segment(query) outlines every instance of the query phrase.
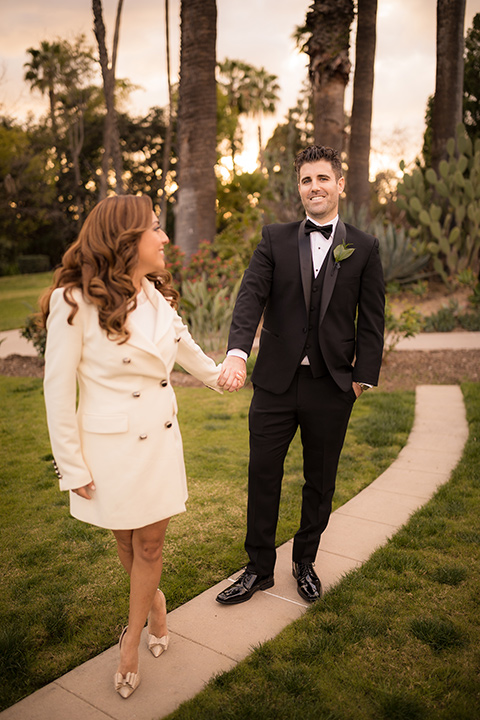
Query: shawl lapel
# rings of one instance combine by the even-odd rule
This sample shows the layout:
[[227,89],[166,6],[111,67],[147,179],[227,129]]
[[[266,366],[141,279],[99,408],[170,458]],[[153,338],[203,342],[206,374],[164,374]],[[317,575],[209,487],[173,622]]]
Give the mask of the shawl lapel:
[[310,239],[308,235],[304,231],[306,219],[300,223],[298,231],[298,240],[300,268],[305,303],[307,314],[309,311],[311,297],[312,275],[312,261]]
[[346,229],[344,224],[340,219],[338,220],[332,245],[325,259],[327,264],[324,278],[321,301],[320,315],[319,324],[321,325],[332,295],[338,275],[338,267],[333,258],[334,249],[345,241],[346,237]]

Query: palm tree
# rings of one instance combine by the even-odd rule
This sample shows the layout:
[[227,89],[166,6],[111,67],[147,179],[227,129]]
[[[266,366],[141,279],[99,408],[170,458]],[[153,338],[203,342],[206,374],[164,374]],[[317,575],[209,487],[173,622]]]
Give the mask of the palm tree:
[[463,115],[464,33],[465,10],[466,0],[437,0],[436,79],[432,115],[432,167],[437,170],[442,159],[446,157],[446,144],[448,139],[456,136],[456,127],[462,120]]
[[41,41],[39,49],[30,48],[26,51],[31,57],[30,61],[23,66],[29,69],[25,73],[25,80],[29,82],[31,87],[39,90],[43,94],[48,93],[50,112],[50,123],[53,136],[56,138],[57,134],[56,112],[57,108],[57,96],[61,82],[61,73],[64,57],[62,45],[59,41],[51,43],[47,41]]
[[124,191],[123,177],[123,166],[121,153],[114,93],[115,89],[115,72],[119,35],[121,12],[124,0],[118,0],[114,38],[112,53],[112,60],[110,65],[106,45],[102,6],[101,0],[92,0],[92,6],[94,18],[94,30],[98,45],[100,62],[103,80],[105,100],[107,113],[106,114],[104,134],[104,154],[102,164],[102,174],[100,178],[100,197],[106,197],[108,170],[110,156],[112,157],[116,180],[116,192],[121,195]]
[[185,252],[186,260],[198,249],[201,240],[213,240],[216,227],[216,180],[215,173],[216,153],[217,105],[215,72],[216,62],[216,24],[217,12],[215,0],[181,0],[181,39],[178,126],[177,136],[178,150],[178,200],[176,208],[175,243]]
[[94,72],[94,57],[91,49],[85,45],[85,35],[79,35],[72,44],[64,39],[51,44],[46,41],[42,42],[39,50],[32,49],[28,51],[32,57],[31,62],[26,64],[29,69],[25,76],[33,88],[37,88],[44,92],[48,92],[50,104],[50,120],[54,144],[53,152],[59,165],[64,169],[70,165],[72,169],[73,181],[68,189],[72,201],[73,217],[81,224],[83,211],[81,165],[80,160],[83,149],[85,135],[84,120],[85,113],[91,105],[94,92],[90,85]]
[[90,84],[94,74],[95,63],[92,49],[85,46],[85,35],[79,35],[73,44],[66,41],[61,42],[64,59],[62,73],[62,82],[63,90],[58,95],[58,100],[60,127],[66,143],[66,153],[72,164],[74,179],[72,193],[76,208],[75,216],[80,229],[83,220],[83,206],[81,193],[82,183],[80,160],[85,138],[85,114],[94,102],[96,91]]
[[163,230],[166,230],[167,220],[167,206],[166,183],[167,174],[170,166],[170,156],[172,136],[173,116],[173,111],[172,104],[173,102],[172,93],[170,61],[170,46],[169,23],[169,0],[165,0],[165,26],[166,48],[167,83],[168,93],[168,111],[167,124],[163,149],[163,156],[161,182],[159,189],[159,193],[161,197],[160,220],[160,224]]
[[263,156],[262,128],[261,124],[263,116],[267,114],[274,114],[279,99],[278,94],[280,87],[277,81],[277,76],[269,73],[263,67],[259,69],[250,66],[247,74],[248,84],[248,93],[246,101],[246,112],[251,115],[257,118],[257,128],[259,151],[258,157],[260,168],[264,167]]
[[280,88],[277,82],[277,76],[269,73],[263,68],[257,68],[242,61],[227,59],[217,65],[220,72],[220,84],[228,98],[228,104],[225,110],[230,116],[232,120],[230,124],[231,133],[230,140],[234,175],[235,173],[235,153],[241,146],[241,132],[239,132],[238,120],[241,115],[250,115],[257,118],[257,131],[259,147],[259,165],[263,167],[262,117],[266,114],[274,114],[279,99],[278,92]]
[[221,63],[217,63],[220,74],[219,84],[221,97],[219,108],[223,113],[221,120],[225,136],[230,144],[233,176],[236,174],[236,155],[242,149],[243,141],[239,118],[242,113],[246,113],[245,101],[248,69],[252,67],[242,61],[226,59]]
[[298,29],[296,36],[299,43],[303,38],[308,37],[302,48],[310,56],[309,73],[312,88],[315,132],[315,143],[330,146],[341,152],[344,146],[344,102],[345,88],[348,82],[351,65],[349,58],[349,40],[350,28],[354,15],[354,0],[315,0],[307,13],[305,26]]
[[371,134],[372,106],[374,78],[374,67],[376,40],[376,26],[377,0],[358,0],[358,20],[356,38],[356,51],[350,139],[348,157],[348,176],[347,193],[349,201],[353,204],[356,213],[363,207],[368,208],[370,195],[369,172],[369,165]]

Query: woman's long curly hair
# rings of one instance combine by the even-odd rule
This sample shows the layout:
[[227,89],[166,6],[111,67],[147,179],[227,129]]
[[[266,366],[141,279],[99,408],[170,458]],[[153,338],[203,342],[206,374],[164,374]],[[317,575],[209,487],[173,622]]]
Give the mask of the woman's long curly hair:
[[[136,307],[136,290],[132,279],[138,260],[138,243],[142,234],[151,227],[153,207],[149,196],[122,195],[109,197],[99,202],[87,217],[77,239],[65,252],[61,264],[55,271],[53,283],[40,300],[39,326],[45,327],[49,311],[50,297],[55,288],[64,287],[64,300],[73,308],[67,321],[71,324],[79,308],[73,296],[73,290],[79,287],[85,300],[97,306],[100,327],[105,330],[109,338],[120,343],[127,341],[130,334],[126,326],[127,315]],[[178,306],[179,294],[172,286],[170,273],[164,270],[148,277],[174,308]]]

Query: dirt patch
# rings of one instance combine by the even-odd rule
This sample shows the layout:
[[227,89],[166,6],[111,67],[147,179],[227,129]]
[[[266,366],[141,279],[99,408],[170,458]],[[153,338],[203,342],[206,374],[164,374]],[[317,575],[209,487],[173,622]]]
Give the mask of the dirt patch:
[[15,353],[4,358],[0,358],[0,374],[8,376],[17,376],[43,378],[44,368],[44,361],[38,357],[26,356],[22,356]]
[[[457,384],[465,381],[480,382],[480,350],[439,350],[437,351],[394,351],[389,354],[383,365],[380,377],[379,388],[384,391],[403,390],[414,390],[418,384]],[[43,378],[44,364],[40,358],[15,355],[11,355],[6,358],[0,360],[0,374],[11,376],[23,376]],[[173,386],[201,387],[202,383],[186,373],[174,371],[171,376]]]
[[[31,356],[22,356],[15,353],[4,358],[0,358],[0,375],[12,376],[43,378],[44,372],[44,362],[42,358]],[[202,383],[190,375],[186,373],[174,371],[171,375],[172,384],[178,386],[184,386],[201,387]]]
[[382,366],[379,384],[379,388],[386,391],[401,390],[414,390],[417,385],[426,384],[458,384],[462,382],[480,382],[480,350],[398,351],[394,351],[388,355]]

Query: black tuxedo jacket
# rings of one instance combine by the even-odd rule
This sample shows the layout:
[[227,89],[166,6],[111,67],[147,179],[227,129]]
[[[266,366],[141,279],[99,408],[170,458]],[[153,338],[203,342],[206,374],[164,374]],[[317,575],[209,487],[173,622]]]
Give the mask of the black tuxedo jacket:
[[[239,348],[249,355],[261,317],[264,313],[258,356],[252,376],[254,384],[273,393],[282,393],[287,390],[304,356],[313,277],[310,238],[304,231],[305,221],[286,224],[275,224],[264,226],[261,239],[244,274],[233,314],[228,344],[228,349]],[[345,391],[351,388],[352,380],[377,385],[382,360],[384,327],[384,283],[377,239],[339,220],[332,245],[325,259],[326,266],[321,298],[318,334],[321,351],[329,372],[339,387]],[[355,249],[352,255],[339,263],[334,262],[333,249],[342,242],[349,243]]]

